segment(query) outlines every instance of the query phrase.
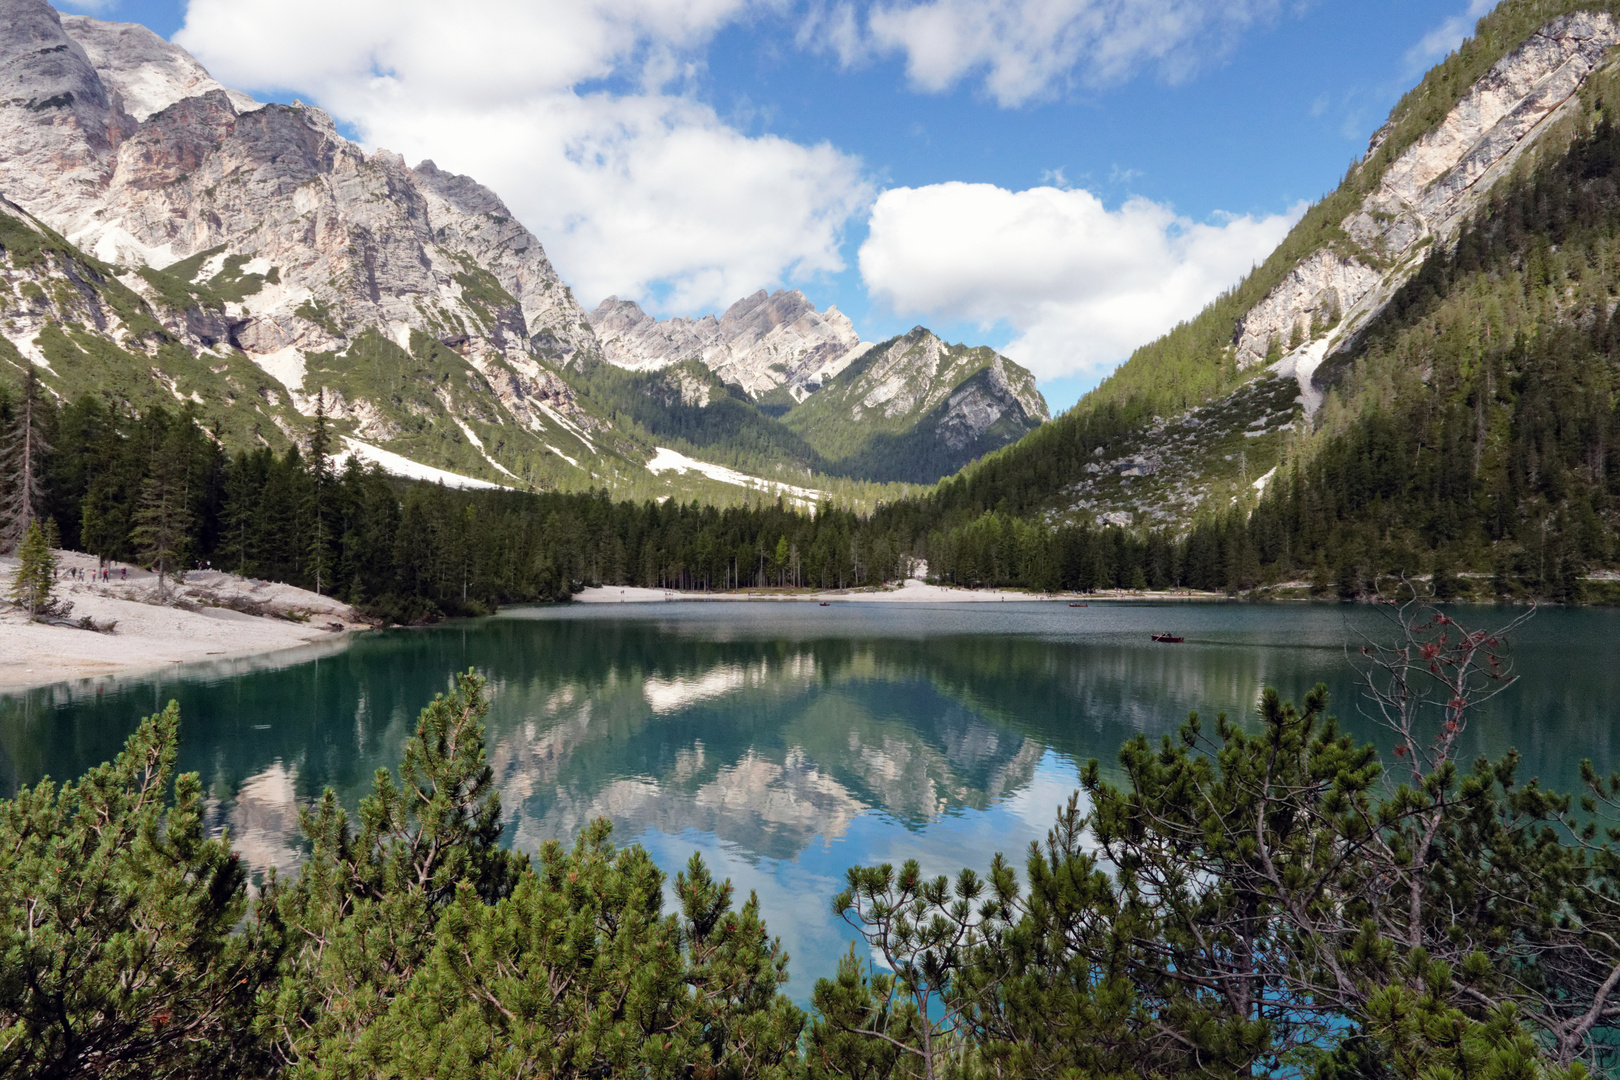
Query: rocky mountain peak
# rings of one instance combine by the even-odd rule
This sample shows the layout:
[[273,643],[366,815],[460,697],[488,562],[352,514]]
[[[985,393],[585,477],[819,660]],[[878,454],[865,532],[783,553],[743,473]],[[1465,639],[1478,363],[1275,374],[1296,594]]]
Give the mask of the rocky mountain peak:
[[717,317],[654,319],[633,302],[607,297],[589,318],[602,344],[602,354],[609,362],[631,370],[654,370],[697,358],[726,381],[738,385],[757,400],[780,389],[800,401],[840,371],[865,348],[851,321],[834,307],[820,313],[799,290],[760,291],[738,300]]
[[110,97],[84,48],[67,34],[56,11],[42,0],[0,0],[0,94],[0,146],[0,191],[24,206],[32,207],[44,201],[77,209],[90,205],[111,174],[113,151],[135,125],[133,119]]
[[190,54],[140,24],[107,22],[81,15],[66,15],[59,20],[65,33],[80,46],[106,88],[119,96],[125,111],[138,122],[182,100],[215,91],[226,94],[236,112],[247,112],[263,107],[250,96],[218,84]]

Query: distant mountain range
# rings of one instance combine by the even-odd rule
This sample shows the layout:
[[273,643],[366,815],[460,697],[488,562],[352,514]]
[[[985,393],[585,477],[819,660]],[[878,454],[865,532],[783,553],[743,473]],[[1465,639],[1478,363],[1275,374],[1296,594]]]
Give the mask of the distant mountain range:
[[[723,502],[748,490],[835,486],[836,480],[932,482],[1045,422],[1048,412],[1028,372],[989,351],[947,347],[921,328],[897,344],[868,345],[836,308],[820,313],[796,290],[752,295],[717,318],[654,320],[633,303],[610,298],[589,315],[498,196],[471,179],[344,140],[326,112],[304,105],[263,104],[217,83],[190,55],[141,26],[58,14],[42,0],[0,0],[0,283],[0,373],[32,360],[55,394],[104,393],[139,408],[192,401],[236,447],[301,440],[320,401],[349,452],[401,469],[400,460],[498,485],[558,489],[607,488],[627,497],[696,496]],[[697,459],[756,471],[748,489],[714,477],[725,469],[648,470],[661,444]]]

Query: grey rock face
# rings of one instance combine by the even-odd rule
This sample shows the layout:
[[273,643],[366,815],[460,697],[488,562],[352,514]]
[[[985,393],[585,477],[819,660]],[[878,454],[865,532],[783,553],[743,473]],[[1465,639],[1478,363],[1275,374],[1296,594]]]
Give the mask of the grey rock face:
[[[1035,424],[1049,419],[1046,403],[1029,372],[987,348],[969,349],[950,345],[920,325],[899,339],[863,357],[861,373],[847,392],[854,419],[892,419],[925,415],[950,398],[952,415],[960,413],[957,421],[947,420],[948,427],[956,433],[953,448],[965,445],[993,425],[1003,412],[1014,407]],[[989,370],[984,387],[952,395],[980,369]]]
[[660,321],[649,315],[634,302],[610,295],[588,317],[599,340],[603,358],[619,367],[637,371],[656,370],[694,358],[701,358],[706,350],[719,342],[719,320],[710,315],[700,319],[676,318]]
[[[13,28],[0,43],[9,102],[0,111],[0,139],[12,152],[0,161],[0,190],[103,260],[129,266],[161,266],[220,246],[276,268],[281,284],[247,302],[241,335],[248,352],[330,348],[353,330],[373,325],[396,337],[417,330],[526,361],[531,350],[563,363],[597,347],[588,322],[534,239],[487,188],[425,162],[414,170],[385,150],[369,156],[340,136],[327,113],[299,105],[262,105],[218,85],[188,53],[142,27],[71,16],[62,21],[43,0],[0,0],[0,16]],[[296,314],[312,304],[333,313],[316,321]]]
[[428,159],[412,170],[413,183],[426,202],[434,241],[447,249],[463,251],[491,273],[522,308],[530,349],[568,365],[583,352],[594,353],[601,349],[588,319],[548,260],[539,241],[518,222],[507,207],[492,191],[466,176],[444,172]]
[[228,89],[216,82],[190,54],[140,24],[107,22],[84,16],[70,15],[61,17],[61,25],[70,38],[80,45],[108,91],[119,96],[126,111],[139,122],[179,101],[217,90],[226,93],[237,112],[248,112],[261,106],[247,94]]
[[115,99],[111,99],[82,47],[66,33],[56,12],[42,0],[0,0],[0,131],[0,191],[28,209],[47,204],[70,212],[94,205],[111,175],[114,151],[135,124]]
[[[1418,264],[1415,256],[1426,241],[1449,241],[1495,183],[1572,100],[1585,80],[1620,42],[1620,25],[1607,13],[1579,12],[1554,19],[1496,64],[1464,94],[1442,122],[1411,145],[1384,170],[1377,186],[1341,224],[1346,234],[1375,260],[1325,249],[1312,253],[1240,321],[1233,342],[1240,369],[1262,361],[1273,338],[1282,342],[1335,305],[1346,316],[1344,324],[1325,343],[1308,343],[1284,360],[1285,373],[1298,375],[1308,409],[1320,398],[1309,389],[1310,374],[1326,355],[1345,342],[1377,312]],[[1386,142],[1392,128],[1387,124],[1372,138],[1366,160]],[[1368,264],[1382,259],[1384,268]]]
[[[599,348],[585,315],[548,261],[541,246],[489,189],[423,161],[415,170],[387,150],[367,155],[338,133],[330,115],[302,105],[261,105],[221,86],[185,51],[138,26],[56,14],[44,0],[0,0],[0,147],[0,191],[97,259],[133,270],[191,260],[185,275],[198,284],[219,274],[228,256],[236,273],[260,275],[263,284],[218,309],[193,308],[174,329],[193,344],[238,346],[279,382],[302,410],[312,409],[316,386],[304,386],[306,356],[344,351],[362,333],[377,332],[410,352],[425,337],[453,348],[487,385],[488,402],[459,402],[467,417],[512,420],[538,435],[573,432],[585,443],[601,421],[584,414],[569,386],[544,364],[564,365]],[[398,419],[356,387],[333,385],[334,398],[375,432],[387,432]],[[155,300],[153,285],[129,272],[125,284]]]
[[780,290],[771,295],[762,290],[735,303],[719,317],[654,319],[633,302],[609,296],[591,313],[590,321],[600,339],[603,358],[629,370],[653,370],[697,358],[727,382],[736,383],[756,399],[782,386],[797,400],[802,400],[839,372],[864,349],[851,321],[834,307],[819,313],[798,290]]

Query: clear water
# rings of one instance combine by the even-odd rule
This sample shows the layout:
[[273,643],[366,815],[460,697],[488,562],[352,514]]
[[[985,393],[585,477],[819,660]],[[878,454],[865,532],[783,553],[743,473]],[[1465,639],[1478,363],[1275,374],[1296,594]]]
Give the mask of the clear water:
[[[479,621],[362,635],[345,644],[244,662],[195,665],[101,689],[65,684],[0,699],[0,795],[45,776],[72,777],[115,754],[140,717],[176,698],[183,708],[182,768],[200,772],[215,801],[213,812],[257,871],[298,862],[297,808],[331,785],[352,809],[379,767],[395,765],[420,709],[459,669],[485,672],[494,694],[487,732],[513,844],[532,852],[549,837],[569,838],[592,816],[610,816],[620,840],[642,842],[671,874],[697,849],[744,894],[753,889],[792,956],[793,994],[803,1001],[817,976],[830,973],[853,935],[829,909],[848,865],[917,857],[934,872],[985,866],[996,850],[1016,858],[1045,831],[1089,758],[1110,765],[1125,738],[1173,732],[1189,711],[1248,715],[1265,685],[1294,698],[1326,681],[1343,724],[1369,740],[1388,742],[1359,712],[1355,673],[1344,652],[1358,630],[1380,633],[1380,615],[1363,606],[965,604],[953,605],[681,603],[522,609]],[[1469,730],[1470,754],[1524,753],[1525,773],[1567,790],[1577,784],[1582,757],[1606,770],[1620,763],[1620,610],[1542,610],[1517,636],[1514,656],[1521,681],[1491,703]],[[1457,609],[1461,618],[1492,627],[1514,614],[1501,609]],[[1186,636],[1183,645],[1154,645],[1148,635],[1163,628]]]

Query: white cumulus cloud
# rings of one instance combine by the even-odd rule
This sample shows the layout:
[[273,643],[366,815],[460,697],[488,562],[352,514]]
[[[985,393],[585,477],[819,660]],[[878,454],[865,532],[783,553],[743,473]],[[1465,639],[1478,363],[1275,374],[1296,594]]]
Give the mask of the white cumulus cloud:
[[1226,56],[1242,31],[1279,13],[1283,0],[881,0],[861,8],[852,0],[816,7],[800,36],[801,43],[835,52],[846,65],[874,55],[902,54],[911,83],[922,90],[939,93],[969,78],[981,79],[984,91],[1003,106],[1016,106],[1058,93],[1074,85],[1099,86],[1119,82],[1149,67],[1173,83]]
[[762,286],[844,268],[838,249],[846,221],[869,204],[871,193],[859,161],[827,144],[808,146],[772,136],[748,136],[725,123],[712,109],[679,91],[704,47],[723,26],[749,13],[748,0],[608,0],[539,4],[521,0],[190,0],[185,26],[175,37],[223,83],[246,90],[295,93],[311,97],[372,144],[472,176],[496,191],[544,243],[563,276],[587,304],[609,293],[638,297],[659,296],[670,311],[723,305]]
[[1100,377],[1136,348],[1191,316],[1271,252],[1303,212],[1303,203],[1285,214],[1230,216],[1212,224],[1191,221],[1152,201],[1136,197],[1112,211],[1090,192],[1044,187],[1014,192],[988,184],[951,183],[884,191],[872,208],[869,236],[859,252],[860,271],[870,293],[904,317],[935,316],[990,325],[1005,321],[1017,335],[1004,351],[1043,379],[1077,375]]

